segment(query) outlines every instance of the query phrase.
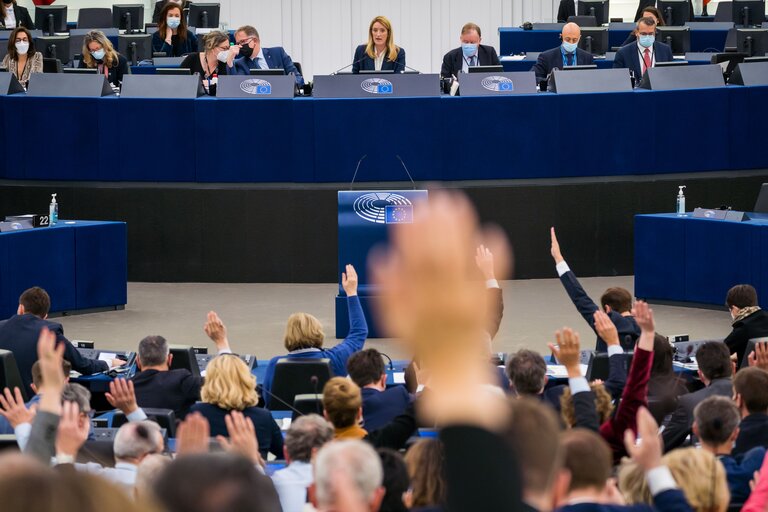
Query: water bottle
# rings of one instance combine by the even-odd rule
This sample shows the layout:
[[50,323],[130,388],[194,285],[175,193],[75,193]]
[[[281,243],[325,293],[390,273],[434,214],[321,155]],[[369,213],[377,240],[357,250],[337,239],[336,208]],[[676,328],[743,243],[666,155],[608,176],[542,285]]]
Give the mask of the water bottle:
[[51,202],[49,206],[49,225],[52,226],[56,225],[58,221],[58,212],[59,206],[56,200],[57,193],[52,194],[52,198]]
[[679,192],[677,198],[676,212],[678,216],[684,216],[686,211],[685,200],[685,196],[683,190],[687,186],[679,186]]

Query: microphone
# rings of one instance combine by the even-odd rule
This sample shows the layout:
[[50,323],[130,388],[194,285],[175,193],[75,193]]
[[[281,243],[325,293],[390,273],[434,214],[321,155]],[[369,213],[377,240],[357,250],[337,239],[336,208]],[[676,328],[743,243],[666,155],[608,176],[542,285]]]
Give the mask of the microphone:
[[382,353],[380,352],[381,355],[386,358],[389,362],[389,367],[390,371],[394,371],[393,361],[392,361],[391,357],[384,353]]
[[303,416],[304,414],[280,398],[269,391],[262,387],[261,392],[265,393],[282,404],[298,415]]
[[344,70],[357,64],[358,64],[364,60],[365,60],[366,56],[365,54],[361,59],[358,60],[335,71],[336,72],[331,73],[331,75],[335,75]]
[[357,164],[352,180],[350,184],[350,190],[354,189],[353,188],[353,185],[355,181],[358,171],[362,162],[367,156],[367,153],[360,158],[360,159]]
[[[416,186],[414,181],[411,175],[402,158],[398,155],[396,155],[396,158],[400,161],[413,186],[413,189],[416,190]],[[390,365],[391,363],[391,358],[390,360]]]
[[310,381],[313,385],[315,394],[315,397],[316,411],[318,415],[322,416],[320,409],[320,405],[318,400],[317,399],[319,395],[318,390],[318,384],[319,380],[317,376],[316,375],[312,375],[310,379]]
[[[407,69],[415,72],[421,74],[421,71],[414,68],[408,66],[404,64],[402,64],[403,67]],[[400,73],[404,73],[405,71],[405,69],[401,71],[400,72]]]

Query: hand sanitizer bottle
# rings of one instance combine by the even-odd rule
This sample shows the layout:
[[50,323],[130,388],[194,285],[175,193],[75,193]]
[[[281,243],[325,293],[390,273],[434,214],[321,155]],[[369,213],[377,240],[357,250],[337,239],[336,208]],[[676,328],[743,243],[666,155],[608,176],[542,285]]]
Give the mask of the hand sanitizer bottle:
[[679,186],[679,192],[677,198],[677,203],[676,212],[678,216],[684,216],[686,212],[685,199],[684,193],[683,189],[687,186]]
[[49,225],[52,226],[56,225],[58,221],[58,208],[59,206],[56,200],[57,194],[52,194],[52,198],[51,202],[49,206]]

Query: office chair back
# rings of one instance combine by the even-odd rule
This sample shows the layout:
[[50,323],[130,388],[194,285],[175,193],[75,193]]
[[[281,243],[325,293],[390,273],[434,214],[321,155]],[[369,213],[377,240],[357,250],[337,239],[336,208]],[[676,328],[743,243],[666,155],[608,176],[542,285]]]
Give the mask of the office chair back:
[[309,414],[316,414],[323,415],[323,408],[322,401],[323,395],[311,393],[312,394],[300,394],[295,396],[293,404],[294,409],[292,417],[292,421],[295,421],[298,417]]
[[197,362],[197,358],[194,349],[191,345],[169,345],[170,354],[173,356],[170,369],[187,369],[196,377],[200,377],[200,370]]
[[326,382],[331,378],[332,374],[329,359],[296,359],[282,358],[277,361],[271,391],[272,396],[269,397],[271,410],[291,410],[297,395],[321,393]]
[[[586,377],[589,382],[599,379],[604,381],[608,379],[610,366],[609,361],[609,357],[607,353],[595,354],[590,360],[587,368]],[[629,371],[633,355],[632,353],[625,353],[620,355],[624,359],[623,363],[627,372]]]
[[0,391],[6,387],[12,390],[14,387],[18,387],[25,402],[28,400],[27,391],[24,385],[14,356],[12,352],[7,350],[0,350]]
[[[175,438],[176,419],[174,411],[170,409],[158,408],[143,408],[143,409],[149,420],[157,423],[160,427],[166,431],[168,437]],[[112,420],[111,428],[118,428],[128,422],[128,421],[124,413],[120,411],[115,413]]]

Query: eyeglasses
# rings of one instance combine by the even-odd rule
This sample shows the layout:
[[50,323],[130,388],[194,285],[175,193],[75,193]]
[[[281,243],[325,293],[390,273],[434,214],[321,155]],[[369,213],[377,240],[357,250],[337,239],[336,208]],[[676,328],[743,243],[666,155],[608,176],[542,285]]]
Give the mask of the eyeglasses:
[[251,43],[254,39],[254,37],[249,37],[249,38],[239,41],[236,42],[236,44],[242,46]]

